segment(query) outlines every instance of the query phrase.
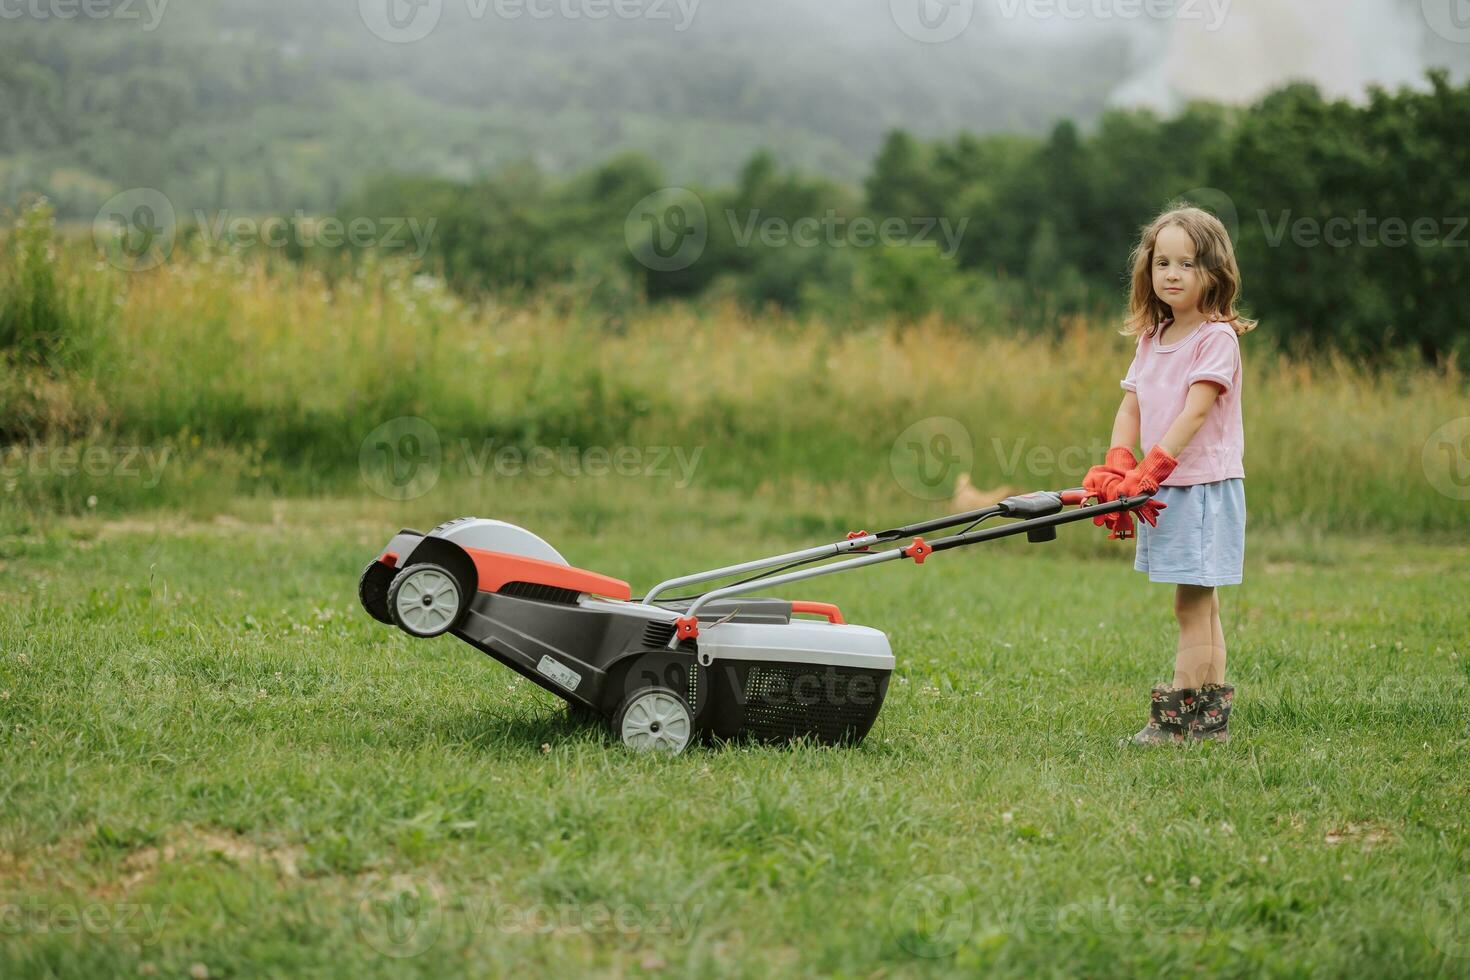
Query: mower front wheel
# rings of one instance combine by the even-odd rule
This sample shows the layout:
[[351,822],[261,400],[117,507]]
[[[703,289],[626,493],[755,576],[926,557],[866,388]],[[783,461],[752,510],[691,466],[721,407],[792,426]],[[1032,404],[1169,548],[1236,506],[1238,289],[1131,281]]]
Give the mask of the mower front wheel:
[[625,746],[635,751],[662,751],[674,755],[681,753],[693,739],[694,733],[693,713],[684,697],[670,688],[658,686],[640,689],[627,697],[616,714],[613,729]]
[[430,563],[416,563],[398,572],[388,590],[387,605],[394,624],[415,638],[429,638],[441,635],[458,624],[466,607],[465,591],[453,574],[441,566]]

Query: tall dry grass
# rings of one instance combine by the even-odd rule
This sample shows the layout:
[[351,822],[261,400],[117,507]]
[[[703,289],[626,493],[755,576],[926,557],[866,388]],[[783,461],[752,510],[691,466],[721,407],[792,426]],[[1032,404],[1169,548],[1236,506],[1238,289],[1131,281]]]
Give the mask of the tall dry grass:
[[[182,455],[219,457],[195,468],[198,480],[213,474],[237,490],[302,491],[338,486],[353,478],[363,437],[389,418],[417,415],[432,422],[444,447],[446,473],[465,472],[487,448],[665,446],[701,451],[698,482],[787,496],[821,486],[868,487],[902,502],[908,481],[889,464],[898,435],[921,419],[953,418],[972,443],[945,479],[967,468],[977,485],[1031,488],[1075,485],[1104,449],[1131,345],[1107,324],[1078,323],[1056,339],[959,332],[942,322],[838,324],[750,314],[735,307],[657,306],[615,322],[565,296],[513,303],[465,301],[409,267],[366,263],[337,273],[233,255],[175,255],[159,269],[129,275],[98,264],[77,264],[74,276],[107,280],[118,304],[100,355],[68,378],[98,398],[92,440],[173,447]],[[1465,378],[1453,364],[1439,371],[1405,364],[1374,371],[1329,353],[1311,362],[1282,360],[1245,337],[1248,498],[1251,520],[1325,528],[1463,530],[1470,526],[1470,505],[1433,487],[1453,486],[1454,451],[1425,446],[1436,431],[1467,412]],[[12,448],[6,484],[35,479],[16,475]]]

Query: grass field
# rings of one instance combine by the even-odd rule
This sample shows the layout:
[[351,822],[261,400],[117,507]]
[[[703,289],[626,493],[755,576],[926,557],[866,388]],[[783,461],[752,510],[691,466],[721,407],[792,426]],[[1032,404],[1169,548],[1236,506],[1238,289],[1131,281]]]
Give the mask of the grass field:
[[554,700],[453,638],[416,642],[367,618],[355,600],[356,574],[393,531],[469,512],[506,518],[541,532],[574,562],[646,586],[664,575],[779,550],[870,521],[869,500],[829,490],[786,498],[624,480],[450,482],[408,504],[369,498],[234,501],[217,516],[158,513],[37,519],[0,536],[0,910],[0,975],[172,976],[597,973],[764,977],[776,974],[903,975],[1470,975],[1470,632],[1463,601],[1470,560],[1456,540],[1251,531],[1245,583],[1221,594],[1238,704],[1231,744],[1138,753],[1115,744],[1140,724],[1148,685],[1167,676],[1173,648],[1169,591],[1130,571],[1131,545],[1107,544],[1090,524],[1069,526],[1051,546],[1009,542],[809,583],[789,596],[837,600],[850,619],[889,631],[899,665],[878,725],[860,748],[698,747],[675,759],[631,756],[596,728],[572,724]]

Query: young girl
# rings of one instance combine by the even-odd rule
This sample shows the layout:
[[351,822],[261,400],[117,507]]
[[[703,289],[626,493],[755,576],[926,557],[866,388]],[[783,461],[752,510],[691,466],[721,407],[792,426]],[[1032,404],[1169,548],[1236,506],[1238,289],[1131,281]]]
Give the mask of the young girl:
[[[1225,683],[1226,652],[1216,588],[1241,582],[1246,514],[1243,481],[1242,373],[1238,337],[1256,326],[1234,309],[1241,279],[1231,243],[1222,222],[1198,208],[1185,207],[1165,212],[1146,228],[1134,252],[1130,312],[1124,334],[1138,337],[1136,354],[1122,384],[1125,394],[1117,413],[1106,461],[1088,472],[1084,485],[1104,502],[1156,490],[1154,498],[1136,510],[1145,521],[1138,529],[1134,569],[1148,573],[1150,581],[1176,584],[1175,609],[1179,633],[1172,683],[1152,688],[1149,722],[1131,741],[1144,745],[1200,739],[1227,741],[1233,687]],[[1112,539],[1132,537],[1134,525],[1129,511],[1107,517]],[[1147,452],[1141,464],[1132,452],[1139,439]]]

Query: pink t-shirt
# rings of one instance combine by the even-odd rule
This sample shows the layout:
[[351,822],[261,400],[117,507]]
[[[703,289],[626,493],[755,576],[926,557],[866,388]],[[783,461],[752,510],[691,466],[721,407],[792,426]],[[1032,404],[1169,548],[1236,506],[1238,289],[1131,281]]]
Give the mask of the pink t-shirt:
[[1140,409],[1141,445],[1145,452],[1157,444],[1185,406],[1188,389],[1196,381],[1212,381],[1224,389],[1211,407],[1202,426],[1178,458],[1178,465],[1162,486],[1186,486],[1244,477],[1243,463],[1244,443],[1241,403],[1242,368],[1237,334],[1229,324],[1210,320],[1179,341],[1165,347],[1158,344],[1159,329],[1139,337],[1135,357],[1121,386],[1137,393]]

